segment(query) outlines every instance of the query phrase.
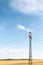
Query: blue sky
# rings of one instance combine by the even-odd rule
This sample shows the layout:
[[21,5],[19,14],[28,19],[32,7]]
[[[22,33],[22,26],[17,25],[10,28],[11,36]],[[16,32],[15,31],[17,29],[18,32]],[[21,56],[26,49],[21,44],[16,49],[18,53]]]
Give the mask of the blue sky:
[[35,0],[0,0],[0,58],[8,58],[8,48],[9,50],[9,58],[16,58],[14,59],[19,58],[29,58],[29,39],[27,38],[28,36],[28,32],[31,28],[32,30],[32,56],[33,54],[32,58],[35,59],[33,58],[38,59],[43,59],[43,0],[37,0],[39,1]]

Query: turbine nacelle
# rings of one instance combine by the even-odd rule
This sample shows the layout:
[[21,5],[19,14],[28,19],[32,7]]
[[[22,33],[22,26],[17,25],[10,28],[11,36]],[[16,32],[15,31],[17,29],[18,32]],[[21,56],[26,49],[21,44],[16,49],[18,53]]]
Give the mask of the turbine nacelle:
[[32,38],[32,31],[30,30],[29,34],[29,38]]

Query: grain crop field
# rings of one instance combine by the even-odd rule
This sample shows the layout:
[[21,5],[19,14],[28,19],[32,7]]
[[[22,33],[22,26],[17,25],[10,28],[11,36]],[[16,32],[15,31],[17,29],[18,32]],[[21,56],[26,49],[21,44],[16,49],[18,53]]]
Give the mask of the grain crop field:
[[43,65],[43,60],[39,59],[41,60],[32,60],[32,65]]
[[0,65],[29,65],[29,60],[0,60]]
[[[0,65],[29,65],[29,60],[0,60]],[[32,60],[32,65],[43,65],[43,60]]]

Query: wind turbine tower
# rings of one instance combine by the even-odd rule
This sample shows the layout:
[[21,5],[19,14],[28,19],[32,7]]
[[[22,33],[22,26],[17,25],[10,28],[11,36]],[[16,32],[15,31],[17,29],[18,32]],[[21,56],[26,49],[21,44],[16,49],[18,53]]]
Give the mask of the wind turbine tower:
[[31,44],[32,38],[32,32],[30,30],[29,35],[29,65],[32,65],[32,42]]

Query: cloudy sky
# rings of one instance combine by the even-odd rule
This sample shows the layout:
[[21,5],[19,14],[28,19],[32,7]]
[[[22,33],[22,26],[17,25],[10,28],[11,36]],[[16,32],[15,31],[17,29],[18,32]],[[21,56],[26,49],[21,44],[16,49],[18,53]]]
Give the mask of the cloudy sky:
[[15,59],[22,58],[26,59],[24,58],[29,58],[29,44],[28,33],[31,28],[32,32],[32,58],[35,59],[43,59],[43,0],[0,0],[0,56],[1,60],[3,57],[4,59],[7,58],[14,58]]

